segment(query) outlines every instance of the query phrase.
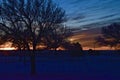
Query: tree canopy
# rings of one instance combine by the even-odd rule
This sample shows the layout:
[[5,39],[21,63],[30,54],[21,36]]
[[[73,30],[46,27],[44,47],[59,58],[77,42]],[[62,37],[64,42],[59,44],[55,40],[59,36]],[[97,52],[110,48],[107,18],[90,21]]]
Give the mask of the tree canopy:
[[36,73],[35,62],[35,57],[34,52],[37,48],[37,46],[44,43],[47,47],[52,48],[56,48],[64,41],[66,41],[66,38],[70,35],[68,29],[61,24],[66,20],[65,13],[65,11],[60,7],[59,7],[50,0],[1,0],[0,5],[0,38],[2,41],[1,43],[7,42],[12,42],[13,46],[21,50],[30,50],[32,47],[32,52],[30,56],[31,66],[31,73],[34,74]]
[[[63,40],[64,42],[66,37],[67,38],[68,37],[70,33],[68,29],[61,24],[66,20],[65,13],[66,12],[51,1],[53,0],[2,0],[0,4],[0,29],[3,34],[2,36],[1,34],[1,39],[3,42],[3,43],[8,41],[13,43],[13,46],[19,49],[30,50],[31,46],[33,50],[36,50],[36,48],[39,44],[43,43],[47,45],[46,46],[51,48],[53,47],[57,48]],[[50,46],[48,45],[49,43],[50,45]]]
[[116,48],[119,47],[120,43],[120,24],[118,23],[113,23],[113,24],[103,27],[101,33],[102,31],[102,36],[100,36],[96,38],[96,42],[100,44],[98,45],[110,46],[111,48],[114,47]]

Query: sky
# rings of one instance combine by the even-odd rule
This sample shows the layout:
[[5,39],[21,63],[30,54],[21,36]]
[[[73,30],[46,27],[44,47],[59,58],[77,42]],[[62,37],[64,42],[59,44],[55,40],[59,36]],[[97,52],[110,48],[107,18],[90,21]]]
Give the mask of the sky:
[[68,26],[72,27],[73,28],[80,28],[84,29],[89,28],[99,27],[110,24],[111,23],[115,22],[119,22],[120,20],[120,0],[53,0],[57,5],[61,7],[66,11],[66,15],[68,20],[65,24]]
[[[76,33],[72,36],[70,40],[76,42],[80,42],[80,43],[83,47],[83,49],[87,50],[91,48],[94,49],[95,36],[96,37],[101,36],[101,27],[109,25],[112,23],[116,22],[120,22],[120,0],[53,0],[57,5],[61,7],[66,11],[67,20],[68,21],[64,23],[71,28],[74,28],[74,30]],[[104,46],[96,46],[96,50],[108,50],[111,48]]]
[[[94,38],[100,35],[101,35],[100,32],[100,28],[106,25],[108,25],[115,22],[120,22],[120,0],[53,0],[53,2],[57,4],[57,5],[65,10],[66,14],[67,20],[64,24],[71,28],[75,28],[73,30],[76,32],[71,38],[72,41],[80,42],[84,48],[88,49],[93,47],[94,45]],[[96,48],[103,49],[101,48],[105,49],[107,48],[103,46],[102,47],[98,47]]]

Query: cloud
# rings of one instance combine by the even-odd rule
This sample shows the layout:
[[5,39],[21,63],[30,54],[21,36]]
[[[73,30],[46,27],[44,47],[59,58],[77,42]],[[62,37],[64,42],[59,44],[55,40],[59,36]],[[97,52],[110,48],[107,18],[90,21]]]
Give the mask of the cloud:
[[120,5],[120,0],[53,0],[57,3],[63,8],[66,12],[67,21],[64,23],[68,26],[72,28],[79,28],[83,30],[85,30],[97,27],[102,27],[110,24],[116,22],[120,22],[120,8],[118,7],[120,7],[119,3]]
[[73,4],[77,4],[86,0],[71,0],[71,2],[69,3]]
[[113,13],[113,14],[102,16],[104,17],[97,18],[100,19],[104,19],[116,16],[117,15],[119,14],[117,13]]
[[84,19],[85,17],[85,15],[81,14],[76,14],[78,15],[74,15],[72,18],[72,20],[76,20],[77,21],[81,19]]
[[94,42],[95,40],[94,41],[95,37],[102,35],[101,34],[101,28],[95,28],[91,29],[85,30],[80,30],[74,33],[74,35],[69,38],[71,38],[75,41],[73,42],[80,42],[81,43],[83,47],[93,47]]

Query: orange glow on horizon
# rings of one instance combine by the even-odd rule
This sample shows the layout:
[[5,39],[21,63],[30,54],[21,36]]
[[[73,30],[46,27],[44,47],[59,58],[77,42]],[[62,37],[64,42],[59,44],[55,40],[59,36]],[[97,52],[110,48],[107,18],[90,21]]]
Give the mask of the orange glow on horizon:
[[10,42],[6,42],[5,44],[1,45],[0,46],[0,50],[16,50],[16,48],[14,47],[12,47],[12,43]]
[[0,48],[0,50],[17,50],[13,47],[8,47],[10,48]]
[[[97,50],[110,50],[110,48],[108,47],[103,47],[93,48],[87,47],[83,47],[83,50],[90,50],[88,49]],[[5,48],[0,48],[0,50],[18,50],[16,48],[12,47],[7,47],[9,48],[5,47],[7,48],[3,47]],[[58,48],[56,49],[58,50],[66,50],[64,48],[60,47]],[[112,50],[114,50],[113,48]],[[52,49],[51,48],[51,50],[52,50]]]
[[[12,47],[12,44],[10,42],[8,42],[5,44],[0,46],[0,50],[18,50],[14,47]],[[111,50],[110,47],[104,47],[106,46],[101,47],[97,47],[95,48],[88,46],[89,47],[85,46],[87,47],[83,46],[82,45],[84,51],[85,50],[90,50],[88,49],[96,50]],[[36,48],[41,49],[45,49],[47,47],[43,45],[40,45]],[[62,47],[58,47],[60,48],[57,48],[57,50],[66,50]],[[74,38],[68,40],[71,40],[71,42],[74,41]],[[32,51],[32,46],[31,49]],[[112,50],[114,50],[113,48]],[[52,49],[51,48],[51,50],[52,50]]]
[[[90,50],[88,49],[97,50],[111,50],[110,47],[106,47],[104,46],[102,47],[93,48],[87,47],[83,47],[83,50]],[[114,50],[113,48],[112,50]]]

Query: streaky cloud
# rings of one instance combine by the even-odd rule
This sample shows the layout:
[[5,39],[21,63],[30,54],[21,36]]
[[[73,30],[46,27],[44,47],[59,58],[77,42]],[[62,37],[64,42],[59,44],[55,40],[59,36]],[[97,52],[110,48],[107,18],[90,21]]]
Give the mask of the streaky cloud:
[[[120,15],[120,0],[53,0],[57,3],[66,11],[67,16],[68,20],[66,21],[66,25],[70,26],[72,27],[73,25],[73,28],[77,27],[82,28],[82,27],[87,25],[92,27],[97,26],[95,27],[99,26],[98,27],[105,25],[109,23],[110,24],[116,21],[119,21]],[[93,25],[88,25],[91,24]]]

